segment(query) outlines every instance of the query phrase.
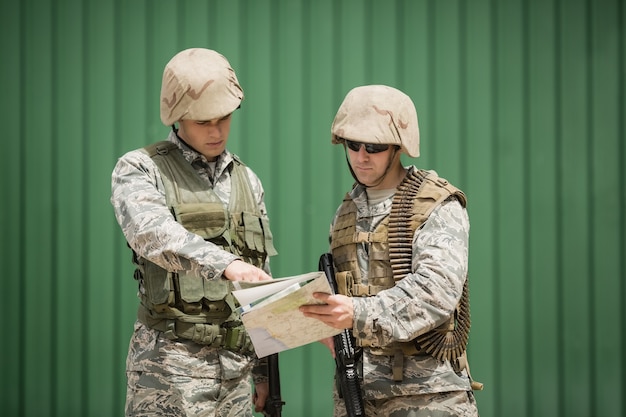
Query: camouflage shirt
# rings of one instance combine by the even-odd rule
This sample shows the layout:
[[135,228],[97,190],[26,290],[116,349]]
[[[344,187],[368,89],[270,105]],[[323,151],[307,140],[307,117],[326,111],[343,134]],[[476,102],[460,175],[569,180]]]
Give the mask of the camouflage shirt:
[[[352,330],[355,337],[368,342],[375,346],[384,346],[394,342],[404,342],[409,341],[441,324],[452,315],[461,297],[468,266],[469,219],[466,209],[454,198],[450,198],[435,209],[424,224],[414,234],[412,245],[412,272],[394,286],[371,297],[353,297],[354,313],[354,322]],[[374,356],[368,348],[364,348],[363,372],[364,376],[364,397],[368,399],[448,391],[470,390],[470,383],[466,373],[457,376],[449,362],[438,361],[430,356],[405,356],[403,382],[394,382],[392,375],[393,356]],[[384,200],[370,205],[365,187],[358,185],[349,193],[357,207],[357,232],[371,232],[390,213],[393,195]],[[368,264],[367,243],[359,243],[357,247],[357,255],[363,284],[367,284]]]
[[[201,276],[205,279],[224,279],[222,275],[227,266],[238,257],[189,232],[176,221],[166,203],[165,191],[159,171],[149,156],[138,149],[124,154],[118,161],[112,174],[112,193],[111,200],[117,220],[128,243],[137,254],[170,271],[183,271]],[[127,360],[127,370],[229,379],[248,373],[252,365],[250,357],[237,353],[201,345],[182,339],[174,341],[136,321]],[[233,155],[227,150],[219,156],[214,166],[206,158],[189,147],[172,132],[167,139],[179,147],[185,158],[195,169],[200,176],[212,185],[215,192],[224,204],[228,205],[231,188],[229,167],[233,162]],[[264,191],[260,180],[251,169],[247,168],[252,189],[262,215],[267,216],[264,200]],[[269,257],[263,269],[270,274]]]

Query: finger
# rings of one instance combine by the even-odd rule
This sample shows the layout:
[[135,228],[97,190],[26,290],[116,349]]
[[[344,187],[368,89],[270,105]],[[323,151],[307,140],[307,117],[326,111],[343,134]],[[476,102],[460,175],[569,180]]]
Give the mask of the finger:
[[261,274],[260,279],[261,281],[270,280],[272,279],[272,277],[263,271],[261,269]]
[[309,317],[318,316],[322,315],[323,311],[323,309],[318,305],[312,304],[314,305],[304,305],[299,307],[299,309],[304,315]]
[[265,400],[258,397],[255,400],[254,405],[255,403],[255,412],[262,412],[265,407]]
[[327,301],[330,296],[330,294],[322,292],[317,292],[313,293],[314,298],[315,298],[322,301],[327,302]]

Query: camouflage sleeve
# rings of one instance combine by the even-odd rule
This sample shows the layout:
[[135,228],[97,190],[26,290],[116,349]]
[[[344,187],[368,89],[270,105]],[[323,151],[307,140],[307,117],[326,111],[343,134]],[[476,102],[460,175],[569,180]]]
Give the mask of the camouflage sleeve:
[[261,181],[251,168],[246,166],[247,173],[249,178],[253,193],[256,198],[259,209],[262,215],[267,218],[268,214],[264,200],[265,195],[263,186]]
[[468,265],[469,220],[467,212],[455,198],[446,201],[433,212],[421,228],[416,231],[413,241],[412,271],[394,287],[368,298],[354,298],[354,334],[376,346],[384,346],[395,341],[408,341],[443,323],[452,314],[461,296],[464,282],[466,278]]
[[260,359],[256,358],[253,363],[254,363],[251,373],[254,383],[257,384],[263,382],[267,382],[269,378],[268,359],[265,357]]
[[220,277],[226,267],[238,257],[223,250],[199,236],[189,232],[175,220],[167,205],[163,186],[156,166],[148,156],[139,151],[131,151],[119,159],[112,173],[112,189],[111,200],[117,220],[128,243],[138,255],[147,259],[170,271],[186,271],[208,279]]

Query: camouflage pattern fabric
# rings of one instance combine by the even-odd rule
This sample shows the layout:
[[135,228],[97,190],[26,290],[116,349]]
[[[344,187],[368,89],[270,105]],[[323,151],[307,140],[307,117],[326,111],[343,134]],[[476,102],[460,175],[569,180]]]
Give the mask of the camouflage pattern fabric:
[[171,341],[140,323],[136,323],[127,358],[127,391],[126,416],[214,416],[225,417],[252,416],[250,371],[252,364],[251,358],[231,351],[202,346],[187,340]]
[[[188,340],[171,340],[137,321],[130,343],[126,366],[128,379],[127,416],[154,415],[164,416],[205,415],[230,416],[251,415],[250,373],[252,368],[258,361],[253,357],[221,349],[200,345]],[[134,150],[119,158],[112,175],[112,203],[116,218],[130,246],[140,255],[170,271],[185,271],[208,279],[224,279],[221,274],[236,256],[186,230],[175,220],[167,206],[161,177],[153,161],[141,151]],[[176,144],[201,177],[212,184],[217,195],[227,206],[231,189],[228,168],[234,156],[226,150],[212,167],[205,158],[188,147],[172,132],[167,139]],[[254,195],[262,215],[267,216],[262,184],[251,169],[247,168]],[[269,257],[263,269],[270,274]]]
[[163,72],[160,103],[160,115],[162,123],[166,126],[170,126],[180,119],[197,120],[210,120],[220,118],[233,112],[245,97],[235,73],[227,59],[218,52],[203,48],[191,48],[182,51],[175,55],[167,64]]
[[[388,399],[374,400],[364,400],[365,415],[369,417],[478,417],[478,413],[473,391],[450,391],[427,394],[396,396]],[[334,417],[347,417],[346,411],[343,401],[335,390],[333,396],[335,403]]]
[[[394,342],[407,342],[443,323],[452,315],[461,296],[468,265],[469,219],[467,212],[455,198],[450,198],[434,210],[422,227],[415,231],[412,246],[412,272],[391,288],[380,292],[374,297],[353,297],[354,321],[352,331],[355,337],[376,347],[382,347]],[[404,356],[403,381],[395,382],[392,375],[393,356],[375,355],[366,346],[363,350],[363,395],[365,400],[374,402],[401,398],[405,401],[427,395],[451,392],[463,392],[464,398],[469,398],[465,391],[472,391],[467,373],[457,374],[448,361],[443,362],[426,355]],[[373,204],[368,203],[368,194],[363,186],[358,185],[349,193],[357,207],[357,231],[371,232],[390,213],[393,195],[391,190],[389,197]],[[367,243],[356,245],[360,274],[367,285],[368,263]],[[468,404],[468,412],[460,415],[477,415],[476,407]],[[337,409],[343,407],[343,400],[334,403]],[[371,415],[420,415],[408,413]]]
[[[119,159],[112,174],[112,193],[111,202],[114,208],[116,218],[130,246],[140,255],[166,269],[174,271],[186,270],[208,279],[219,279],[227,266],[237,257],[185,229],[174,219],[166,202],[162,180],[157,168],[149,156],[137,150],[126,154]],[[188,147],[178,139],[172,131],[167,139],[178,145],[187,159],[202,178],[211,183],[216,194],[227,206],[231,189],[228,167],[233,161],[233,155],[226,150],[218,159],[214,168],[208,163],[204,157]],[[261,182],[251,169],[247,167],[252,188],[262,215],[268,216],[264,200],[264,192]],[[264,268],[269,274],[269,260]]]
[[366,143],[378,143],[399,145],[402,152],[412,157],[418,157],[420,138],[417,114],[414,104],[409,96],[401,91],[389,86],[381,85],[367,85],[353,88],[345,97],[338,110],[331,126],[331,143],[336,144],[341,143],[346,139]]

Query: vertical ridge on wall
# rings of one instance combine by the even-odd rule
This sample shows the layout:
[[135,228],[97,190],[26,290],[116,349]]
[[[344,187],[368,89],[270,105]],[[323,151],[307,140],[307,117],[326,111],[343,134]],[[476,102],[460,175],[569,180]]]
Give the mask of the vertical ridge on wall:
[[[563,358],[564,377],[561,381],[564,387],[564,397],[568,399],[565,403],[563,413],[567,415],[593,415],[592,395],[587,386],[578,381],[591,381],[591,369],[587,354],[590,350],[591,339],[590,324],[591,311],[588,298],[589,272],[588,253],[590,253],[588,223],[581,220],[591,218],[587,206],[589,191],[586,155],[587,119],[581,116],[588,113],[587,104],[586,73],[587,50],[580,47],[588,36],[587,29],[582,18],[586,12],[581,1],[561,3],[560,34],[562,39],[560,59],[563,72],[560,77],[562,98],[562,106],[559,110],[563,143],[561,158],[562,176],[563,181],[560,198],[563,204],[561,219],[563,234],[562,259],[564,285],[563,290]],[[568,288],[577,288],[581,291],[567,291]]]
[[[52,198],[50,212],[51,223],[49,236],[51,251],[50,278],[51,286],[49,295],[51,300],[58,300],[60,295],[58,289],[60,283],[59,262],[60,247],[55,241],[59,235],[59,202],[58,198],[59,192],[59,165],[58,161],[60,141],[59,120],[59,107],[53,104],[54,100],[59,95],[58,82],[59,71],[58,70],[57,49],[59,28],[57,24],[59,11],[51,6],[50,21],[51,37],[50,41],[51,45],[50,76],[52,81],[50,86],[51,116],[50,135],[51,149],[50,158],[52,162],[50,177]],[[50,359],[51,365],[49,386],[52,387],[50,409],[54,410],[58,409],[59,387],[56,380],[59,374],[58,357],[59,330],[51,331],[50,346]],[[51,303],[49,314],[51,328],[58,327],[59,319],[59,309],[57,303]]]
[[[5,317],[11,318],[7,329],[20,340],[24,340],[26,332],[24,320],[26,308],[24,269],[27,259],[26,245],[22,237],[26,227],[26,219],[23,213],[26,201],[24,181],[27,165],[21,162],[26,159],[26,143],[22,140],[10,140],[6,143],[8,154],[16,156],[3,165],[3,178],[11,178],[14,173],[18,174],[17,180],[6,183],[6,192],[11,196],[4,212],[3,229],[12,239],[3,239],[3,255],[7,257],[7,276],[11,278],[5,284],[9,302],[1,305],[6,306]],[[7,84],[5,92],[15,98],[13,101],[2,100],[0,105],[11,123],[6,125],[8,137],[18,138],[27,120],[27,106],[24,100],[27,80],[21,70],[26,60],[23,44],[27,31],[25,14],[26,2],[19,2],[17,7],[10,9],[8,2],[2,2],[0,8],[9,9],[8,13],[2,13],[2,39],[6,39],[7,53],[15,59],[16,66],[2,65],[2,72],[6,80],[14,81]],[[19,344],[9,344],[1,357],[14,359],[2,364],[7,375],[12,375],[15,382],[1,391],[3,402],[7,407],[20,413],[24,412],[26,385],[23,369],[27,356]],[[19,33],[19,40],[10,35],[15,33]],[[4,167],[8,168],[5,173]]]
[[[496,138],[497,142],[496,167],[495,175],[499,177],[496,209],[499,213],[498,218],[496,243],[499,247],[499,257],[507,262],[500,262],[497,271],[497,279],[502,281],[499,296],[503,302],[499,314],[502,320],[502,326],[497,329],[500,349],[506,353],[506,357],[526,358],[527,352],[526,316],[527,286],[524,259],[524,231],[522,223],[524,216],[524,205],[523,192],[526,179],[523,170],[523,145],[523,108],[524,104],[523,65],[522,55],[524,39],[522,37],[521,0],[499,4],[496,18],[498,22],[496,36],[499,40],[496,61],[498,74],[495,86],[501,106],[496,114],[497,123]],[[515,389],[502,392],[502,401],[515,410],[514,415],[527,415],[529,394],[526,390],[529,376],[523,361],[518,362],[505,359],[497,365],[501,368],[501,383]]]
[[[314,75],[311,68],[314,57],[311,17],[312,9],[309,2],[303,2],[300,12],[298,16],[301,21],[302,38],[300,43],[302,51],[301,60],[301,93],[303,98],[301,108],[302,117],[301,136],[301,150],[303,155],[301,168],[302,172],[302,180],[300,184],[302,188],[302,216],[312,220],[315,215],[312,209],[313,200],[310,191],[315,180],[313,170],[316,166],[313,159],[315,154],[314,150],[320,138],[314,138],[312,133],[313,127],[313,115],[316,109],[313,103],[314,95],[314,90],[312,86]],[[311,239],[314,233],[310,222],[305,221],[302,225],[303,238],[301,245],[301,250],[305,258],[315,253],[313,241]],[[305,392],[310,392],[309,381],[305,381]],[[309,262],[312,266],[314,263]]]
[[395,78],[397,82],[396,86],[410,96],[416,108],[420,133],[420,157],[416,161],[402,154],[402,160],[405,165],[415,165],[421,168],[432,168],[428,161],[428,154],[432,142],[429,133],[430,123],[428,123],[429,118],[431,94],[428,85],[431,64],[431,60],[423,58],[430,52],[417,53],[417,51],[430,51],[429,46],[430,41],[429,32],[431,25],[429,25],[428,2],[399,1],[396,13],[398,31],[396,35],[397,45]]
[[[587,35],[582,46],[586,56],[584,85],[587,115],[593,113],[593,104],[592,100],[593,92],[592,35],[591,18],[591,0],[585,0],[582,4],[584,25]],[[589,280],[586,284],[587,292],[587,301],[589,305],[590,337],[588,349],[589,349],[590,385],[595,388],[597,382],[596,378],[597,376],[593,364],[594,358],[597,354],[595,342],[597,335],[594,324],[596,320],[597,310],[595,289],[593,281]],[[586,151],[585,164],[588,170],[586,180],[590,196],[594,195],[593,146],[591,141],[586,140],[584,147]],[[593,254],[593,249],[595,245],[594,226],[592,222],[585,222],[584,226],[587,230],[587,234],[589,239],[589,260],[587,266],[587,275],[593,278],[596,260]],[[593,137],[594,121],[591,116],[586,124],[585,134],[586,138]],[[586,209],[590,218],[594,218],[595,212],[592,198],[587,198],[586,205]],[[596,410],[598,405],[596,397],[592,391],[590,398],[590,404],[591,410]]]
[[[278,277],[295,275],[310,270],[313,265],[308,256],[312,255],[303,251],[302,242],[306,239],[304,223],[304,195],[306,191],[303,186],[305,179],[302,169],[303,161],[306,157],[302,134],[303,115],[300,106],[294,106],[294,98],[303,96],[303,30],[303,21],[304,17],[302,3],[284,0],[270,2],[270,24],[269,41],[272,46],[268,59],[271,64],[269,81],[276,87],[271,89],[271,125],[269,137],[259,137],[255,139],[271,148],[270,180],[267,192],[272,219],[272,231],[278,247],[279,254],[272,261],[273,275]],[[302,372],[299,378],[300,384],[285,386],[283,395],[290,404],[284,411],[293,410],[294,404],[301,404],[301,408],[308,408],[312,406],[309,394],[310,385],[307,376],[311,371],[309,363],[310,353],[306,348],[283,353],[279,356],[284,371],[298,366]],[[282,372],[285,377],[290,373]]]
[[[625,208],[620,205],[619,193],[614,191],[614,185],[608,185],[606,178],[619,178],[620,169],[619,142],[619,119],[624,116],[618,113],[620,99],[619,80],[623,75],[616,72],[619,67],[619,41],[616,35],[619,31],[618,0],[606,0],[602,3],[588,0],[587,5],[587,23],[590,33],[587,41],[589,54],[588,90],[590,123],[588,138],[604,138],[600,140],[588,140],[589,147],[590,183],[592,193],[589,198],[591,219],[603,218],[603,222],[590,222],[591,250],[590,256],[592,260],[590,297],[593,308],[592,322],[593,336],[592,355],[594,412],[598,415],[617,415],[617,406],[611,402],[623,395],[624,387],[620,384],[622,377],[620,372],[624,361],[622,351],[618,347],[625,329],[624,323],[620,318],[621,305],[624,296],[617,291],[624,279],[617,274],[620,268],[621,259],[626,252],[619,250],[620,230],[616,227]],[[602,325],[616,321],[615,331],[607,331]],[[606,357],[614,357],[612,362],[606,361]],[[608,386],[599,388],[600,381]]]
[[113,51],[115,87],[112,114],[112,132],[111,145],[114,152],[109,162],[109,169],[103,173],[102,190],[104,208],[108,215],[106,220],[113,234],[108,246],[102,250],[113,264],[110,270],[115,310],[111,319],[111,344],[113,351],[112,383],[113,387],[110,400],[115,406],[113,412],[124,410],[126,388],[125,361],[136,313],[137,299],[136,295],[137,283],[133,278],[133,268],[131,260],[131,252],[117,224],[110,201],[111,183],[111,175],[119,157],[128,151],[148,143],[163,139],[167,131],[161,135],[151,134],[147,120],[147,113],[151,113],[158,119],[158,113],[146,110],[158,109],[158,100],[146,106],[142,98],[149,97],[148,91],[154,88],[145,81],[149,72],[146,65],[149,48],[146,41],[148,24],[143,16],[148,15],[147,5],[145,1],[136,1],[126,5],[123,0],[115,0],[113,7],[113,15],[115,31],[113,35],[114,51]]
[[[530,83],[529,72],[531,68],[529,64],[530,58],[529,23],[529,9],[528,0],[522,0],[519,7],[521,44],[520,58],[521,62],[521,90],[520,123],[521,155],[520,172],[523,179],[520,191],[522,196],[521,201],[521,207],[522,213],[519,219],[525,225],[530,224],[532,217],[532,204],[537,202],[532,201],[531,184],[533,173],[530,169],[531,161],[531,154],[529,141],[531,120],[530,107]],[[523,300],[522,307],[526,317],[533,314],[532,303],[532,295],[534,288],[533,281],[530,271],[532,271],[532,263],[531,230],[527,227],[523,227],[519,237],[522,241],[520,245],[521,277],[523,281]],[[535,384],[535,369],[526,366],[526,374],[524,391],[527,395],[527,414],[535,415],[536,401],[534,389]],[[523,329],[524,363],[532,364],[533,352],[532,347],[535,337],[531,320],[525,320]]]
[[388,64],[383,67],[389,72],[389,80],[396,86],[406,90],[404,69],[406,65],[406,46],[405,37],[406,29],[405,22],[403,18],[404,1],[400,0],[395,3],[395,7],[390,11],[388,19],[385,23],[392,27],[395,27],[392,41],[394,46],[393,45],[394,55],[393,60],[394,64],[393,68],[389,68]]
[[[304,1],[296,16],[301,25],[301,40],[296,46],[301,46],[300,66],[301,78],[301,94],[303,98],[301,112],[302,116],[301,127],[301,147],[302,157],[300,167],[302,177],[298,184],[302,191],[301,196],[301,214],[306,219],[313,220],[311,192],[312,172],[314,165],[311,160],[313,153],[312,117],[313,109],[312,103],[313,89],[311,85],[313,76],[311,69],[311,52],[312,48],[311,23],[309,17],[312,11],[310,3]],[[280,355],[283,370],[292,369],[296,366],[298,360],[302,361],[302,367],[306,376],[301,377],[302,382],[299,387],[298,394],[302,396],[301,401],[304,409],[313,409],[314,405],[311,396],[307,394],[313,391],[318,381],[315,374],[310,349],[302,349],[302,356],[292,355],[291,359],[285,354]],[[300,250],[302,255],[301,264],[306,271],[308,265],[312,265],[308,269],[312,270],[314,265],[311,261],[315,253],[311,240],[313,233],[311,222],[303,221],[301,227],[302,238],[300,240]],[[291,242],[298,240],[292,235]]]
[[29,162],[23,173],[24,204],[22,208],[24,217],[24,227],[20,232],[23,243],[22,251],[23,282],[21,303],[24,307],[21,326],[25,329],[31,329],[23,334],[24,361],[19,370],[23,375],[26,391],[39,393],[37,401],[30,401],[26,395],[23,412],[27,415],[37,415],[47,412],[53,405],[53,393],[50,384],[54,376],[52,360],[54,322],[51,313],[54,307],[53,301],[50,297],[53,285],[54,248],[52,244],[53,230],[51,213],[53,209],[52,174],[54,166],[50,158],[52,151],[52,83],[51,18],[51,1],[26,1],[23,12],[29,19],[24,21],[25,30],[22,47],[24,51],[24,66],[22,70],[25,82],[21,92],[25,106],[18,139],[24,142],[22,163]]
[[76,277],[85,277],[84,255],[83,246],[75,242],[84,242],[84,209],[87,205],[83,199],[85,187],[83,180],[85,173],[83,148],[84,138],[83,96],[84,28],[72,22],[82,22],[84,8],[80,4],[73,7],[56,7],[50,18],[53,26],[51,71],[53,80],[51,97],[53,101],[52,151],[50,157],[53,167],[53,224],[57,225],[51,236],[54,248],[53,287],[50,297],[55,308],[51,315],[53,321],[52,358],[54,379],[51,383],[53,402],[51,408],[57,415],[80,414],[84,413],[84,373],[83,360],[85,356],[83,345],[87,324],[82,321],[84,305],[83,283],[87,280],[77,280]]
[[[420,165],[429,168],[434,167],[437,156],[437,146],[434,140],[438,134],[438,126],[434,123],[429,122],[435,118],[435,112],[437,100],[436,87],[436,83],[438,79],[436,68],[436,33],[435,2],[428,0],[424,7],[424,12],[427,17],[426,21],[423,22],[426,28],[425,33],[426,41],[424,54],[428,64],[425,70],[425,87],[426,99],[421,110],[422,120],[427,122],[420,125]],[[427,147],[426,140],[430,142]]]
[[[558,47],[555,43],[555,2],[529,2],[525,3],[526,13],[527,50],[526,59],[526,96],[528,126],[523,138],[528,144],[524,157],[529,180],[527,184],[527,214],[526,225],[536,225],[536,227],[526,227],[528,264],[527,275],[530,285],[528,309],[529,319],[527,332],[531,335],[527,363],[533,364],[528,389],[532,396],[530,415],[557,415],[559,408],[559,353],[563,347],[559,339],[549,345],[544,342],[559,333],[559,294],[560,280],[558,266],[558,225],[559,212],[554,209],[558,204],[558,151],[554,145],[557,141],[556,115],[557,103],[555,88],[558,77],[555,73],[555,58]],[[554,143],[545,143],[553,137]],[[544,323],[539,327],[533,323]]]
[[[293,119],[297,119],[297,115],[292,106],[282,108],[279,103],[288,102],[290,90],[298,91],[297,74],[291,73],[301,68],[298,55],[299,49],[293,48],[288,55],[283,53],[286,46],[289,50],[290,42],[296,40],[299,33],[293,33],[293,20],[298,21],[301,16],[297,13],[286,20],[282,18],[281,13],[287,14],[286,9],[290,9],[290,5],[299,3],[288,3],[278,0],[271,2],[267,6],[269,14],[268,36],[270,45],[269,54],[266,58],[269,63],[269,83],[277,87],[269,90],[269,128],[267,137],[258,137],[265,143],[260,147],[267,147],[269,151],[267,157],[268,168],[266,178],[268,199],[267,204],[272,208],[273,218],[284,218],[292,207],[294,211],[301,212],[299,205],[299,187],[295,184],[291,184],[290,180],[298,178],[299,172],[288,170],[283,173],[283,166],[297,160],[301,155],[301,143],[293,141],[281,147],[278,141],[282,133],[294,134],[297,126]],[[296,222],[286,226],[283,222],[275,222],[272,227],[274,236],[278,242],[284,242],[288,240],[289,235],[287,231],[295,230],[297,236],[300,224]],[[283,260],[293,256],[297,260],[301,255],[294,244],[283,245],[281,247],[282,256],[276,256],[274,264],[277,273],[283,269]],[[284,199],[276,199],[273,194],[273,190],[288,190],[289,203],[285,204]],[[290,56],[292,62],[288,62]],[[282,20],[284,24],[279,25]],[[287,174],[287,178],[282,177]]]
[[499,302],[493,295],[497,293],[498,279],[495,273],[496,269],[497,247],[495,243],[495,207],[487,202],[496,201],[495,186],[497,178],[494,174],[495,160],[495,114],[497,99],[493,81],[497,74],[495,64],[495,27],[490,0],[472,1],[472,6],[466,9],[467,31],[461,35],[465,38],[460,49],[466,50],[467,65],[462,73],[465,78],[467,102],[462,113],[467,113],[467,130],[460,130],[467,138],[467,176],[465,182],[471,226],[469,254],[469,274],[472,323],[468,353],[473,372],[473,377],[485,384],[485,391],[475,393],[482,415],[500,415],[498,367],[492,365],[500,361],[497,343],[498,310]]
[[468,182],[468,162],[465,156],[468,154],[470,145],[468,139],[468,119],[466,110],[469,106],[467,91],[468,91],[467,78],[466,73],[459,68],[468,68],[468,61],[467,50],[464,46],[464,41],[468,35],[467,24],[468,19],[467,12],[467,7],[465,2],[459,2],[458,7],[459,20],[457,37],[456,41],[458,45],[458,67],[457,71],[458,77],[458,101],[457,105],[458,119],[458,125],[459,155],[461,155],[458,162],[458,183],[462,189],[467,190]]
[[501,281],[503,276],[500,271],[501,261],[501,243],[498,238],[500,232],[501,214],[495,203],[501,200],[500,185],[500,178],[496,171],[499,151],[498,140],[498,132],[501,100],[498,94],[497,82],[501,76],[497,63],[499,56],[499,49],[501,45],[498,27],[498,0],[490,0],[490,14],[489,18],[492,43],[491,44],[491,58],[489,66],[493,75],[493,80],[491,94],[492,105],[491,109],[491,151],[490,157],[493,162],[490,185],[492,192],[493,202],[492,233],[490,237],[493,242],[492,262],[493,280],[493,291],[490,295],[494,305],[493,336],[494,352],[493,361],[495,369],[492,382],[494,391],[493,400],[494,415],[501,415],[503,411],[503,405],[507,402],[503,395],[504,391],[501,388],[505,382],[502,373],[501,363],[505,357],[499,342],[500,328],[502,324],[501,311],[504,304],[501,300],[500,293],[502,289]]
[[[88,340],[89,317],[87,304],[89,285],[89,271],[87,255],[87,251],[83,242],[88,242],[91,215],[89,210],[81,210],[81,216],[77,222],[79,229],[78,235],[80,243],[74,256],[79,256],[82,261],[76,269],[83,279],[77,293],[82,301],[75,310],[79,316],[74,324],[80,329],[80,346],[87,346]],[[78,16],[80,23],[79,32],[82,40],[77,61],[80,68],[79,72],[82,86],[89,85],[89,33],[87,25],[89,10],[89,5],[81,0]],[[89,373],[89,350],[82,349],[79,359],[74,358],[76,364],[80,367],[79,388],[76,392],[80,395],[80,415],[88,415],[88,388],[87,384]],[[89,149],[89,141],[83,140],[83,145],[80,150],[81,166],[80,197],[74,201],[80,201],[80,208],[89,207],[88,195],[89,183],[86,179],[88,169],[86,165]],[[87,113],[85,109],[89,95],[89,88],[79,88],[77,104],[81,107],[82,124],[78,127],[80,138],[88,138],[88,122],[86,118]],[[59,410],[63,409],[63,405],[59,405]]]
[[[81,410],[87,415],[92,411],[91,402],[91,391],[94,381],[90,379],[92,366],[89,331],[89,322],[93,320],[88,301],[91,294],[91,279],[86,279],[83,286],[81,316],[84,332],[82,344],[88,347],[85,351],[81,363],[83,370],[83,376],[81,393],[84,403]],[[91,25],[93,2],[83,2],[84,7],[82,17],[85,23],[83,37],[84,41],[83,52],[84,66],[83,70],[85,86],[94,85],[94,78],[92,74],[93,61],[90,52],[93,47],[91,44],[93,36]],[[82,135],[85,139],[90,137],[91,128],[90,123],[90,110],[89,106],[93,90],[86,87],[83,91],[84,121]],[[82,173],[84,181],[82,189],[82,202],[85,207],[90,207],[89,189],[90,185],[90,170],[86,167]],[[82,242],[89,242],[91,234],[91,225],[93,221],[93,213],[89,209],[82,220],[83,231],[82,236]],[[91,272],[90,263],[90,254],[84,244],[81,248],[81,254],[85,264],[81,270],[83,277],[90,277]],[[85,141],[83,152],[83,161],[89,161],[92,148],[92,141]]]
[[[436,170],[443,177],[463,189],[465,181],[460,172],[460,161],[463,156],[460,152],[460,144],[463,140],[459,119],[461,111],[460,88],[461,73],[459,69],[460,49],[460,30],[459,1],[438,2],[434,1],[429,3],[430,11],[432,18],[429,23],[432,37],[429,41],[430,56],[433,60],[432,71],[428,75],[428,84],[432,86],[432,91],[429,97],[430,117],[425,121],[432,126],[430,135],[423,140],[424,149],[432,148],[429,168]],[[448,123],[452,119],[456,123]]]
[[[358,42],[352,42],[352,33],[361,33],[345,24],[353,18],[362,16],[360,6],[347,11],[345,2],[333,2],[332,13],[333,24],[332,29],[332,41],[326,45],[332,50],[333,62],[331,101],[328,105],[330,116],[325,125],[326,130],[324,132],[327,136],[327,142],[322,141],[320,145],[330,142],[332,121],[347,92],[361,82],[355,81],[351,84],[347,84],[345,80],[345,73],[349,71],[356,80],[361,80],[363,76],[359,57],[350,55]],[[342,145],[330,147],[332,167],[332,171],[334,175],[332,200],[331,204],[333,208],[333,216],[337,207],[336,201],[344,196],[353,177],[345,172],[346,156]],[[326,225],[330,226],[332,217],[327,220]]]
[[[626,74],[626,4],[622,1],[618,3],[618,14],[619,19],[618,30],[618,53],[617,74],[622,74],[619,78],[619,86],[618,90],[619,94],[618,114],[619,134],[618,132],[620,167],[620,174],[618,182],[619,186],[618,189],[621,190],[619,202],[620,222],[620,233],[619,246],[621,255],[626,253],[626,162],[626,124],[626,81],[623,75]],[[622,330],[626,325],[626,286],[626,281],[623,279],[626,275],[626,256],[621,256],[621,265],[617,276],[622,277],[620,281],[621,309],[621,316]],[[622,364],[620,372],[621,376],[621,386],[626,388],[626,361],[622,360]],[[626,331],[622,331],[620,343],[621,347],[626,347]],[[621,395],[621,410],[626,410],[626,396]]]
[[[135,28],[132,22],[125,26],[123,18],[132,12],[132,8],[138,4],[130,5],[123,14],[122,10],[122,0],[114,0],[112,17],[114,24],[114,30],[112,42],[114,46],[113,59],[113,70],[114,84],[112,117],[114,129],[112,130],[111,147],[114,153],[119,151],[117,136],[119,135],[118,129],[128,134],[133,132],[132,128],[125,129],[123,121],[125,111],[133,112],[131,110],[126,110],[124,104],[125,82],[125,70],[123,54],[126,44],[123,40],[127,38],[133,41],[140,37],[133,33],[126,37],[125,28]],[[112,304],[116,306],[109,314],[111,315],[110,342],[113,349],[112,354],[112,361],[116,364],[123,364],[125,357],[121,339],[124,338],[126,342],[130,337],[129,327],[124,328],[123,315],[131,314],[134,310],[120,306],[122,290],[128,288],[126,277],[116,274],[112,274]],[[115,265],[121,265],[123,259],[119,250],[122,246],[115,227],[117,223],[113,221],[113,216],[110,215],[106,217],[113,233],[110,245],[103,248],[103,252],[108,253],[110,261]],[[112,388],[109,400],[111,404],[121,404],[125,390],[119,389],[125,381],[122,377],[125,369],[118,365],[112,368]],[[104,208],[110,213],[112,212],[109,202],[110,190],[110,175],[117,158],[112,154],[111,163],[108,171],[103,171],[103,182],[102,187]],[[140,120],[142,115],[138,112],[132,120]],[[117,268],[111,268],[113,272]]]
[[[555,299],[557,310],[555,317],[557,323],[563,323],[565,319],[564,310],[564,291],[565,285],[563,259],[563,222],[560,215],[564,209],[563,201],[559,193],[563,188],[563,161],[559,156],[563,154],[563,123],[561,110],[563,102],[563,87],[560,82],[560,75],[563,71],[562,46],[563,40],[560,16],[561,12],[561,0],[554,0],[553,34],[555,45],[553,77],[555,81],[553,90],[555,98],[554,123],[555,138],[554,143],[555,165],[554,181],[555,191],[555,202],[553,210],[554,214],[556,257],[555,261],[556,287],[556,295]],[[558,354],[556,361],[557,372],[555,376],[558,381],[564,380],[565,363],[563,354]],[[565,392],[564,385],[559,383],[558,386],[556,399],[559,410],[565,410]],[[558,325],[555,332],[555,338],[558,350],[562,350],[565,345],[563,326]]]
[[[119,29],[114,2],[89,3],[87,10],[87,39],[89,46],[87,53],[89,64],[86,76],[90,91],[86,98],[85,109],[87,152],[85,180],[88,184],[86,197],[90,208],[88,223],[90,230],[86,239],[87,283],[87,323],[86,344],[88,348],[87,363],[89,369],[101,369],[98,373],[92,372],[87,375],[87,415],[105,414],[113,415],[118,405],[112,402],[119,380],[116,367],[101,368],[101,362],[113,363],[116,349],[111,340],[116,328],[113,310],[118,307],[111,265],[112,249],[119,232],[111,221],[110,192],[110,176],[114,161],[115,150],[113,137],[117,134],[116,103],[116,56],[115,33]],[[106,271],[107,278],[93,279]]]
[[[397,31],[389,31],[386,29],[395,25],[396,10],[397,5],[373,0],[366,0],[364,10],[364,31],[362,37],[364,40],[364,44],[370,46],[365,48],[363,57],[364,61],[364,84],[386,84],[401,89],[395,68],[398,66],[398,58],[401,52],[398,48],[398,35]],[[395,63],[391,67],[390,63]]]
[[[340,185],[341,181],[337,181],[337,172],[344,167],[342,162],[337,165],[335,156],[340,154],[340,150],[330,144],[330,127],[336,103],[333,98],[336,91],[333,87],[335,81],[333,59],[335,52],[330,46],[336,38],[334,34],[341,22],[336,13],[339,3],[331,0],[324,0],[315,2],[303,2],[301,14],[303,20],[302,35],[302,67],[303,97],[301,111],[303,115],[302,149],[303,153],[303,211],[300,221],[304,223],[304,236],[300,239],[294,236],[291,240],[295,242],[302,241],[305,256],[300,267],[303,271],[316,270],[319,256],[328,250],[328,226],[334,213],[336,200],[343,194],[334,192]],[[303,349],[305,363],[301,365],[294,361],[285,362],[292,376],[300,365],[302,383],[300,387],[293,387],[304,397],[299,410],[297,402],[293,401],[287,410],[289,414],[302,413],[306,410],[314,410],[321,415],[331,415],[333,404],[329,401],[318,401],[311,393],[315,392],[324,398],[330,398],[332,394],[334,363],[328,351],[319,342]],[[290,391],[285,390],[286,398],[288,403]],[[282,355],[289,360],[289,351]]]

